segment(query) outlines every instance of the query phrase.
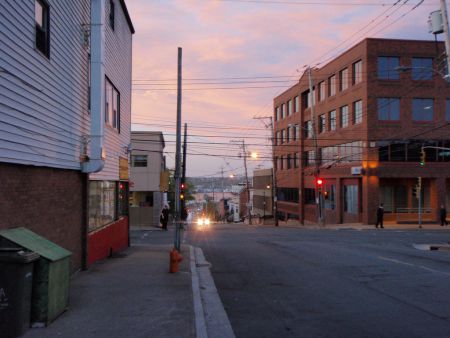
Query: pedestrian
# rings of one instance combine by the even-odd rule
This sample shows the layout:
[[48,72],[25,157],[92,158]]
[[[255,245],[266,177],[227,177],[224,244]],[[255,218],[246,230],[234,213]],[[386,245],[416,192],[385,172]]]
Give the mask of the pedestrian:
[[167,205],[165,205],[162,211],[161,216],[162,229],[166,231],[168,230],[167,227],[168,222],[169,218],[169,209]]
[[448,225],[448,223],[446,219],[447,213],[445,206],[442,203],[440,210],[440,216],[441,226]]
[[380,226],[380,228],[384,228],[383,223],[384,210],[383,203],[380,203],[380,204],[377,210],[376,215],[377,220],[376,221],[376,227],[377,229],[379,224]]

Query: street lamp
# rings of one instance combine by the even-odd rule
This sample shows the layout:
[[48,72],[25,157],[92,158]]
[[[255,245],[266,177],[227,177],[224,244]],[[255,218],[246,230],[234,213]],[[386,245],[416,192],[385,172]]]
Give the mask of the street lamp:
[[265,223],[265,219],[266,205],[266,189],[268,189],[272,188],[271,187],[269,184],[265,186],[267,187],[263,191],[263,224]]

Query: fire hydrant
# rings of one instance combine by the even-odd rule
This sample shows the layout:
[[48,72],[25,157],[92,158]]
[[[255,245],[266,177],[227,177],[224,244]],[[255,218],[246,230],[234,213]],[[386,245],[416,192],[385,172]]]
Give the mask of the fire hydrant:
[[183,258],[178,251],[174,248],[173,248],[170,253],[170,265],[169,272],[171,273],[175,273],[179,271],[179,264],[182,260]]

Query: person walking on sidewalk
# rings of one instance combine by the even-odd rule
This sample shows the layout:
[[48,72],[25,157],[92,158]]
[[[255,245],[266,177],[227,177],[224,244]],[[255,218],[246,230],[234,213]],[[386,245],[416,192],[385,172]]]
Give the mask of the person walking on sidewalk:
[[169,209],[167,205],[165,205],[162,211],[161,217],[162,229],[166,231],[168,230],[167,227],[168,222],[169,218]]
[[445,206],[442,203],[440,210],[440,216],[441,226],[448,225],[448,223],[446,219],[447,213]]
[[384,210],[383,203],[381,203],[378,208],[376,214],[376,227],[377,229],[379,224],[380,226],[380,228],[384,228],[383,223]]

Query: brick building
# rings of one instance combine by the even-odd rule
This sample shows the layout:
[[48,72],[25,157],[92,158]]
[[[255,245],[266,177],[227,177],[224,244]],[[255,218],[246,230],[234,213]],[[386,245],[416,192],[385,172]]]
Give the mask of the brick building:
[[[324,66],[310,70],[314,96],[310,96],[309,71],[304,73],[298,83],[274,99],[275,160],[279,217],[299,219],[300,223],[306,221],[316,222],[319,218],[319,199],[323,207],[323,218],[325,223],[355,223],[374,224],[377,204],[384,203],[386,221],[417,221],[418,198],[414,197],[418,176],[422,178],[420,191],[425,222],[438,220],[439,205],[446,204],[450,210],[450,157],[445,154],[445,150],[433,147],[450,147],[450,86],[441,76],[447,70],[443,65],[444,46],[443,42],[381,39],[365,39]],[[426,153],[426,163],[423,167],[419,163],[423,146]],[[324,179],[320,193],[316,184],[317,177]]]

